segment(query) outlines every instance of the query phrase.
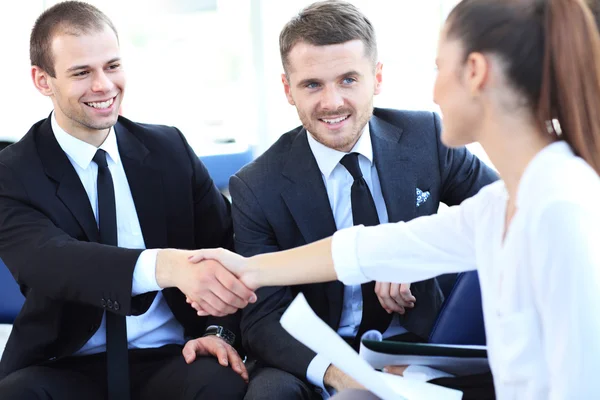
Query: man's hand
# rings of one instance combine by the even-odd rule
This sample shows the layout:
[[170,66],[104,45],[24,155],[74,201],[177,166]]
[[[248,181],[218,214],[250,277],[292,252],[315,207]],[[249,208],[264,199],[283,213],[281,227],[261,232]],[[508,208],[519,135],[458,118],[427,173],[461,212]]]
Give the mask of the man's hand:
[[338,368],[331,364],[326,371],[323,380],[325,385],[334,389],[338,392],[345,389],[364,389],[364,387],[342,371]]
[[407,364],[402,366],[387,366],[383,368],[383,372],[388,373],[395,375],[402,376],[403,376],[404,371],[408,368]]
[[248,270],[247,265],[248,259],[238,254],[222,248],[218,248],[214,249],[205,249],[194,251],[189,259],[190,263],[197,263],[206,260],[213,260],[219,263],[242,281],[246,286],[252,290],[256,290],[258,288],[257,277]]
[[395,312],[400,314],[404,314],[407,308],[413,308],[416,299],[412,294],[410,290],[410,284],[400,284],[394,283],[376,282],[375,287],[375,292],[383,308],[389,313]]
[[256,295],[230,272],[217,262],[208,260],[198,263],[192,263],[189,259],[193,253],[185,251],[168,249],[159,251],[157,258],[156,276],[157,282],[161,287],[177,287],[185,294],[188,299],[198,304],[201,309],[198,314],[202,316],[208,315],[223,316],[235,313],[238,309],[243,308],[250,302],[256,302]]
[[[247,288],[254,290],[259,287],[256,284],[256,278],[246,270],[246,258],[242,256],[225,249],[220,248],[216,249],[206,249],[194,251],[188,259],[190,263],[208,263],[206,262],[216,263],[223,268],[227,268],[228,271],[238,277],[241,283]],[[186,300],[197,312],[200,316],[205,315],[209,312],[200,301],[195,301],[191,296],[186,296]],[[252,302],[257,301],[255,296]]]
[[245,366],[236,350],[222,339],[214,335],[212,336],[207,336],[188,341],[183,348],[182,353],[187,364],[191,364],[195,360],[197,356],[209,356],[211,355],[217,358],[219,363],[226,368],[230,364],[232,369],[240,375],[247,383],[249,379],[248,373]]

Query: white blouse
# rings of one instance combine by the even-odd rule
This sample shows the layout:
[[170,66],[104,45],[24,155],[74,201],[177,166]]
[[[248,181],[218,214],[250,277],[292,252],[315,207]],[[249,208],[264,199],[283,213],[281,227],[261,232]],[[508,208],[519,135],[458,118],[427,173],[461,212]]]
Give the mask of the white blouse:
[[333,237],[332,252],[338,278],[347,286],[373,280],[403,282],[415,282],[443,274],[477,269],[479,274],[490,364],[494,379],[498,399],[600,399],[600,179],[593,169],[573,153],[565,141],[546,146],[527,166],[518,188],[516,203],[517,209],[503,242],[504,222],[508,197],[504,184],[500,181],[483,188],[478,195],[437,215],[422,217],[409,222],[366,227],[360,226],[338,231]]

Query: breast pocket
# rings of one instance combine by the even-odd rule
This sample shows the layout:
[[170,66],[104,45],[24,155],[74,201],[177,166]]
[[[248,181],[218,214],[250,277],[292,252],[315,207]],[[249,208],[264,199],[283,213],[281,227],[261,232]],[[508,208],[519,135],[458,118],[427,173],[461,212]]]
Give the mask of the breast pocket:
[[505,314],[499,317],[497,327],[498,346],[496,355],[498,359],[498,371],[495,371],[496,377],[503,383],[509,385],[523,385],[534,382],[541,384],[545,373],[546,367],[544,363],[542,339],[537,313],[532,309]]

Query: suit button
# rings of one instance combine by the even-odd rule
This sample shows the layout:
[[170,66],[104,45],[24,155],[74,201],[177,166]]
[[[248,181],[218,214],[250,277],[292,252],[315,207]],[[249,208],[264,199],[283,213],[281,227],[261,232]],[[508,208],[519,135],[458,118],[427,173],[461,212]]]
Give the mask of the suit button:
[[101,299],[101,306],[104,308],[106,308],[107,304],[105,299],[103,299],[105,298]]
[[116,301],[114,301],[113,305],[113,309],[116,311],[118,311],[120,308],[120,304]]
[[106,304],[109,309],[113,309],[113,303],[110,299],[108,300],[107,300]]

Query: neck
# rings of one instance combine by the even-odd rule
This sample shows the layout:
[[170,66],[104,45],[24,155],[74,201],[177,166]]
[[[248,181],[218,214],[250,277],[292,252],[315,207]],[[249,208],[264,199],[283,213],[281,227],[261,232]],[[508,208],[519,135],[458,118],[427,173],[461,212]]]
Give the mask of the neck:
[[91,129],[80,126],[74,125],[70,119],[65,121],[59,113],[55,113],[56,115],[56,121],[61,128],[67,133],[72,136],[93,146],[98,147],[105,141],[110,131],[110,128],[99,130]]
[[556,140],[555,137],[542,131],[533,118],[520,115],[503,115],[492,118],[487,118],[482,127],[483,134],[480,142],[492,162],[497,169],[506,186],[509,196],[510,202],[514,202],[516,198],[519,184],[526,167],[541,150]]

